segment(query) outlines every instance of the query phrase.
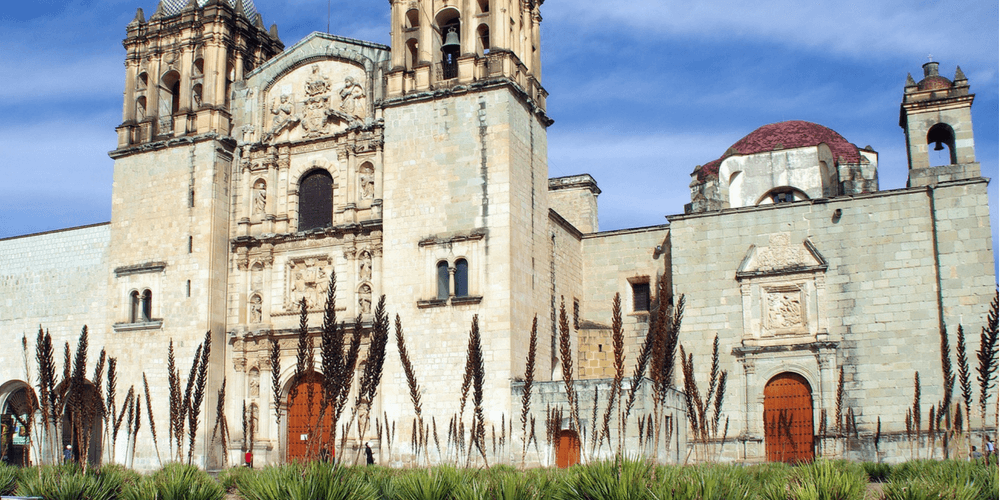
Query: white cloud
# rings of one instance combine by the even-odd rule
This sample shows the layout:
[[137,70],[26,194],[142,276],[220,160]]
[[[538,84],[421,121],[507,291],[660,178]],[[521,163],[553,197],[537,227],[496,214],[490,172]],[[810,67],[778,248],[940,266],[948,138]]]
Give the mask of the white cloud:
[[[675,0],[634,0],[629,2],[554,2],[545,5],[544,13],[549,20],[561,25],[575,25],[578,35],[596,31],[620,30],[634,37],[697,37],[712,40],[757,39],[858,57],[876,57],[887,54],[907,54],[932,52],[941,59],[959,55],[980,58],[979,62],[996,62],[997,12],[995,3],[965,0],[919,4],[911,1],[889,1],[804,2],[797,0],[766,0],[755,2],[740,0],[722,0],[702,2],[683,2]],[[969,54],[969,46],[988,48],[983,53]]]

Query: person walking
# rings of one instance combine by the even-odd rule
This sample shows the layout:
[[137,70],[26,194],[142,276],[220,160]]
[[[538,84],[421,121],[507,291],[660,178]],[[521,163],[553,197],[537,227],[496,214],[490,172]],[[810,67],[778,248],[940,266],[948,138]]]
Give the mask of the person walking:
[[374,460],[373,452],[371,448],[369,443],[366,443],[365,451],[366,459],[366,464],[369,465],[374,465],[375,461]]
[[63,453],[64,463],[69,463],[73,461],[73,458],[72,445],[66,445],[65,450],[64,448]]

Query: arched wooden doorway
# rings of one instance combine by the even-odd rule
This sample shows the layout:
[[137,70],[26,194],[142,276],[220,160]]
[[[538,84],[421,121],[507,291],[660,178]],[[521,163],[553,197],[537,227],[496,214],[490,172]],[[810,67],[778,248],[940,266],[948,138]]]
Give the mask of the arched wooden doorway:
[[567,429],[560,431],[557,444],[556,457],[556,465],[560,468],[567,468],[580,462],[580,439],[575,431]]
[[3,435],[0,441],[0,451],[4,463],[21,466],[30,466],[30,439],[34,439],[39,430],[27,428],[31,423],[30,414],[37,409],[37,405],[33,390],[24,385],[9,394],[6,399],[1,418]]
[[785,372],[773,377],[766,385],[764,391],[764,410],[765,444],[768,461],[794,462],[806,462],[814,460],[813,411],[811,388],[805,378],[797,374]]
[[314,372],[304,376],[289,392],[288,399],[286,454],[288,461],[304,461],[334,457],[334,443],[331,442],[332,408],[327,408],[323,423],[319,426],[319,417],[322,410],[322,375]]

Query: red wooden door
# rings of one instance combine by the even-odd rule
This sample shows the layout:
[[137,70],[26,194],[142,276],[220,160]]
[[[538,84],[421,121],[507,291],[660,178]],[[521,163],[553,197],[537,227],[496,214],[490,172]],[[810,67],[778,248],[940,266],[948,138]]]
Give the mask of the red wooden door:
[[287,426],[287,461],[294,461],[312,460],[321,458],[332,457],[334,453],[334,445],[331,441],[332,409],[328,408],[322,425],[319,425],[319,417],[322,407],[322,377],[315,372],[304,377],[289,394],[288,401]]
[[562,430],[559,435],[557,446],[556,466],[560,468],[565,468],[579,463],[580,457],[580,441],[576,432],[571,430]]
[[795,462],[806,462],[814,460],[813,433],[813,409],[810,385],[802,376],[786,372],[776,376],[767,383],[764,390],[764,410],[765,444],[768,461]]

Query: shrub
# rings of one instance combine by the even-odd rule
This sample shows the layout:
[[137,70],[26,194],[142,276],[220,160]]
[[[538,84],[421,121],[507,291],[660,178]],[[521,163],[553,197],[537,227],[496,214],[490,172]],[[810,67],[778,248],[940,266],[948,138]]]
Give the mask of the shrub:
[[236,484],[240,494],[245,500],[306,500],[377,499],[376,491],[365,479],[364,475],[350,473],[346,467],[319,462],[315,462],[307,465],[295,464],[266,468],[256,473],[244,475]]
[[225,492],[221,484],[193,465],[174,463],[166,466],[152,476],[158,495],[156,500],[221,500]]
[[39,469],[24,469],[16,492],[22,496],[36,496],[51,500],[113,500],[117,498],[122,486],[122,481],[131,474],[119,467],[111,466],[106,469],[90,469],[84,473],[76,463],[56,466],[44,466]]
[[891,474],[891,467],[889,464],[883,463],[864,462],[861,465],[871,482],[885,482]]

